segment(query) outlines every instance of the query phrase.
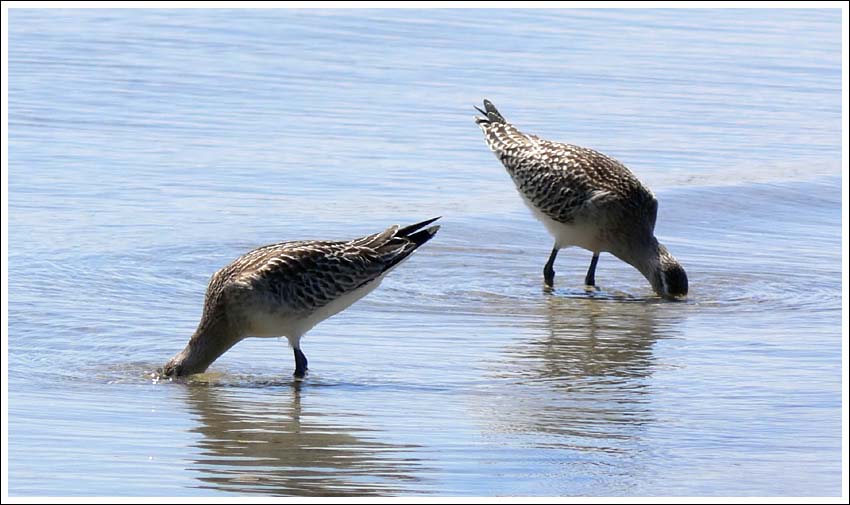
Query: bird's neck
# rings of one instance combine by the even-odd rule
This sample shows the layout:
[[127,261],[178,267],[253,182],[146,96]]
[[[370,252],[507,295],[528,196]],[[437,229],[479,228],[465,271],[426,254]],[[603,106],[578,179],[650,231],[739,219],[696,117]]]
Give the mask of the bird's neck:
[[240,339],[223,318],[212,319],[204,317],[184,349],[172,358],[166,366],[171,366],[177,371],[174,375],[187,375],[204,372],[216,359],[237,343]]
[[661,275],[662,256],[663,252],[662,247],[654,236],[647,240],[632,244],[630,248],[626,251],[620,251],[614,252],[615,255],[638,270],[649,282],[655,292],[661,294],[663,290]]

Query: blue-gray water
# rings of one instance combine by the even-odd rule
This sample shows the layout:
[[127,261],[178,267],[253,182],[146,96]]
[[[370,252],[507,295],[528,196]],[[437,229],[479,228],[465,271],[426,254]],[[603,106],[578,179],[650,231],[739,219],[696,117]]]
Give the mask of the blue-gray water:
[[[840,10],[350,10],[11,10],[9,18],[9,491],[18,495],[840,495],[841,470],[841,70]],[[363,301],[315,328],[303,342],[312,373],[300,388],[292,384],[293,357],[284,339],[246,339],[190,383],[152,382],[149,373],[182,348],[200,316],[206,282],[213,271],[255,246],[289,239],[353,237],[438,215],[443,215],[441,232]],[[658,236],[686,267],[692,288],[687,303],[661,303],[637,271],[604,254],[596,275],[602,291],[589,296],[581,286],[591,254],[578,249],[561,251],[554,294],[542,292],[542,271],[552,240],[528,212],[473,121],[473,106],[486,97],[525,132],[598,149],[624,162],[659,195]]]

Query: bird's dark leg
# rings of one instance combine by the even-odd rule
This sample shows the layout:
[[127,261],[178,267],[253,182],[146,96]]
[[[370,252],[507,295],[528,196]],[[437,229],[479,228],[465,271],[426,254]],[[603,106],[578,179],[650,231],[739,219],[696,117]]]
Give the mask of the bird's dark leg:
[[307,369],[307,359],[303,352],[298,348],[293,348],[296,365],[294,375],[296,379],[304,379]]
[[553,284],[555,272],[553,267],[556,257],[558,253],[558,249],[557,246],[554,246],[548,261],[544,268],[544,282],[547,287],[553,287]]
[[599,253],[594,253],[586,276],[585,283],[587,286],[591,286],[595,287],[595,272],[597,264],[599,257]]

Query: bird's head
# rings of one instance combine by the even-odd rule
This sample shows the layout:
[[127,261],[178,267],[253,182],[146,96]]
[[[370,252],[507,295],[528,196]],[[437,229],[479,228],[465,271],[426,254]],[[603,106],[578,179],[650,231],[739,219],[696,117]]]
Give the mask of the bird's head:
[[658,244],[658,262],[652,279],[650,279],[654,289],[659,296],[670,299],[682,298],[688,295],[688,280],[686,272],[679,262],[667,250],[663,245]]

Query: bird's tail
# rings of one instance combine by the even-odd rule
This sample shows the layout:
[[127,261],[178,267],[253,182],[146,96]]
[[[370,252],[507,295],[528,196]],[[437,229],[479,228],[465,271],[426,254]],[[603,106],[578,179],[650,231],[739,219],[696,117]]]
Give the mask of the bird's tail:
[[[441,226],[437,225],[425,228],[440,217],[431,219],[403,227],[394,225],[379,233],[354,240],[348,243],[353,247],[360,248],[364,247],[372,249],[377,253],[377,257],[372,257],[372,261],[380,262],[382,276],[406,259],[422,245],[434,237]],[[358,287],[373,281],[377,277],[372,277],[362,282]]]
[[432,219],[400,228],[396,226],[391,226],[380,233],[359,239],[351,243],[361,246],[373,248],[383,259],[382,271],[386,272],[402,262],[423,244],[431,240],[440,228],[439,225],[424,228],[440,218],[436,217]]
[[438,217],[401,228],[392,227],[383,233],[392,232],[392,237],[381,246],[377,248],[377,252],[384,254],[387,261],[382,271],[386,272],[407,258],[422,245],[431,239],[436,234],[441,226],[437,225],[426,228],[424,227],[440,218]]
[[476,106],[475,109],[485,116],[484,118],[476,116],[475,119],[476,123],[480,125],[484,124],[486,125],[495,123],[498,124],[504,124],[508,122],[505,119],[499,112],[493,104],[493,103],[484,98],[483,102],[484,106],[484,110]]
[[399,229],[396,233],[396,237],[402,237],[415,243],[417,248],[432,238],[440,228],[439,224],[422,230],[428,225],[441,218],[440,216],[434,218],[407,226]]

